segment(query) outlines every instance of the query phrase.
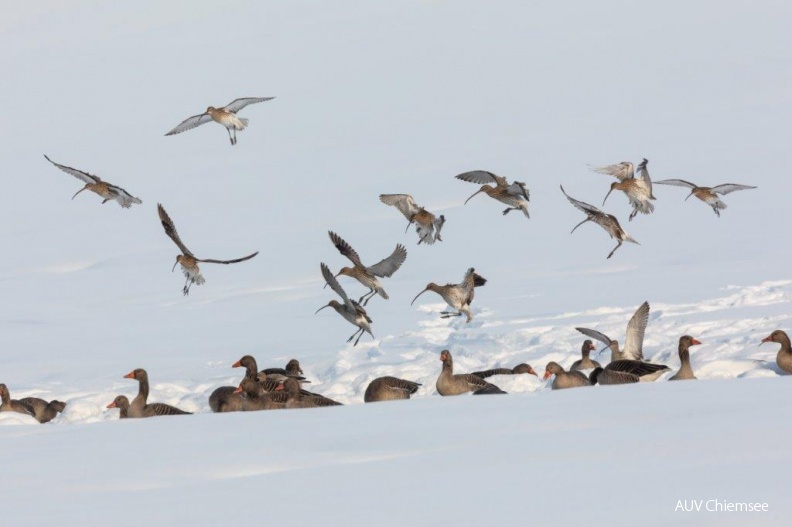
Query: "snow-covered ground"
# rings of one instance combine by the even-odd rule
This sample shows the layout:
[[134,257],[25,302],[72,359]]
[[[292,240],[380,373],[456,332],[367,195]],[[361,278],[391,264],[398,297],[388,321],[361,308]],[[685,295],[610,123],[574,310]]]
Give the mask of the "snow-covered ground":
[[[0,378],[14,397],[35,396],[68,401],[66,412],[46,426],[18,414],[0,413],[0,514],[6,525],[212,525],[242,521],[288,521],[296,525],[577,523],[619,525],[787,525],[792,515],[785,493],[790,454],[789,378],[777,378],[775,344],[758,345],[774,329],[792,330],[789,230],[784,216],[792,186],[789,177],[789,3],[637,4],[621,0],[533,5],[520,1],[429,0],[349,2],[318,0],[286,2],[137,2],[133,5],[80,2],[0,3],[0,62],[3,66],[4,115],[0,141],[5,186],[0,196]],[[458,372],[529,362],[540,374],[551,359],[567,366],[579,356],[583,325],[623,341],[626,321],[645,299],[652,307],[643,353],[651,360],[677,367],[676,340],[686,332],[704,342],[690,353],[699,382],[646,384],[554,392],[532,375],[493,378],[510,396],[439,398],[434,391],[441,349],[451,349]],[[642,245],[626,245],[605,261],[614,243],[591,223],[568,233],[582,218],[558,190],[599,206],[611,181],[587,166],[644,158],[654,179],[683,178],[705,185],[742,182],[759,188],[728,195],[721,218],[680,189],[657,186],[656,213],[627,222],[628,203],[615,193],[605,206]],[[231,364],[245,354],[253,354],[264,368],[298,357],[315,390],[347,404],[331,409],[215,415],[208,412],[208,393],[241,378]],[[312,314],[334,296],[321,286],[320,261],[335,270],[348,263],[331,245],[326,230],[338,232],[371,264],[405,243],[408,261],[392,278],[382,280],[391,300],[373,299],[368,306],[376,339],[364,336],[356,348],[343,343],[355,329],[330,310]],[[207,283],[181,297],[182,277],[169,271],[177,250],[160,228],[156,203],[165,205],[186,244],[201,257],[226,258],[261,251],[254,260],[231,266],[203,266]],[[192,417],[121,421],[104,407],[117,394],[134,395],[137,383],[121,377],[137,366],[149,370],[153,399],[196,412]],[[478,167],[524,182],[531,191],[531,218],[501,215],[502,205],[482,195],[461,206],[477,188],[452,176]],[[234,148],[215,123],[170,138],[162,135],[186,117],[243,96],[276,96],[239,113],[251,121]],[[409,302],[429,282],[457,282],[471,265],[489,282],[476,292],[473,322],[439,319],[438,297],[427,292],[412,307]],[[379,193],[405,193],[447,218],[442,243],[420,247],[397,211],[378,202]],[[82,185],[46,162],[41,154],[115,182],[144,201],[128,211],[88,193],[69,199]],[[380,375],[396,375],[424,383],[412,402],[360,405],[367,382]],[[678,500],[767,501],[770,513],[674,513]],[[352,297],[364,294],[361,285],[340,278]]]

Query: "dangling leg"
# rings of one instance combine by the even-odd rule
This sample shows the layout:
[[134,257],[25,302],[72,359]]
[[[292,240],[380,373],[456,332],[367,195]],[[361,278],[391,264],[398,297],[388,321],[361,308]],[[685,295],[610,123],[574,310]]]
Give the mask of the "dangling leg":
[[231,133],[231,129],[230,128],[226,128],[229,136],[229,139],[231,143],[231,145],[234,145],[234,140]]
[[503,211],[503,215],[507,215],[511,210],[517,210],[520,208],[515,208],[511,207],[509,208],[508,208]]
[[356,346],[358,343],[360,339],[364,333],[364,329],[362,328],[361,328],[359,336],[358,336],[353,345],[354,346]]
[[638,211],[637,207],[636,209],[635,207],[632,212],[629,216],[628,221],[632,221],[635,216],[637,215]]
[[445,312],[441,312],[441,318],[460,317],[464,315],[460,312],[455,312],[457,313],[452,312],[448,312],[444,311]]
[[713,209],[716,215],[716,216],[720,217],[720,213],[717,207],[718,206],[713,206]]
[[237,143],[237,139],[236,128],[234,128],[233,135],[233,144],[236,145]]
[[588,218],[587,218],[575,226],[570,233],[571,234],[580,226],[585,223],[592,220],[591,219],[589,216]]
[[183,289],[182,291],[185,296],[189,293],[189,289],[188,285],[190,284],[190,278],[188,275],[187,278],[183,287]]
[[348,338],[346,342],[348,342],[352,341],[359,332],[363,331],[363,330],[359,328],[350,338]]
[[623,242],[620,240],[617,245],[610,253],[607,257],[606,259],[610,259],[611,257],[615,252],[622,244]]

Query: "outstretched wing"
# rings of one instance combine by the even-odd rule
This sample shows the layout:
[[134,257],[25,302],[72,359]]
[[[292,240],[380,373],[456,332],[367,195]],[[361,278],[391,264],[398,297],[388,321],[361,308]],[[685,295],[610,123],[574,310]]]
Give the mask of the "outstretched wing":
[[187,118],[169,132],[164,135],[168,136],[173,135],[195,128],[213,120],[207,112]]
[[507,192],[511,195],[524,198],[526,201],[530,201],[530,194],[527,188],[525,183],[516,181],[507,187]]
[[359,256],[353,248],[348,243],[335,233],[331,231],[327,231],[332,242],[341,254],[348,258],[356,266],[364,267],[360,260]]
[[754,189],[758,187],[736,184],[723,184],[711,188],[711,191],[717,194],[725,195],[735,191],[741,190]]
[[648,322],[650,307],[648,302],[644,302],[636,311],[630,320],[627,327],[626,339],[624,347],[622,351],[627,356],[635,360],[643,360],[642,349],[645,331]]
[[599,173],[613,176],[622,181],[634,177],[634,165],[630,162],[622,162],[617,164],[602,166],[590,166],[591,170]]
[[678,179],[667,179],[669,180],[664,180],[653,182],[656,184],[677,186],[690,188],[691,189],[698,188],[695,184],[684,180]]
[[605,215],[602,211],[596,207],[587,203],[577,200],[569,196],[565,191],[562,186],[560,186],[561,190],[570,202],[574,206],[585,213],[589,215]]
[[124,207],[128,207],[132,204],[142,204],[142,201],[138,198],[133,196],[123,188],[108,183],[108,188],[120,201]]
[[355,305],[353,305],[345,292],[336,279],[333,275],[329,268],[324,262],[320,264],[322,274],[326,282],[342,299],[347,306],[352,309],[355,309]]
[[79,179],[85,183],[96,183],[102,180],[97,176],[92,175],[86,172],[56,163],[49,158],[44,154],[45,159],[63,171]]
[[652,185],[652,181],[649,174],[647,166],[648,164],[648,160],[643,158],[643,161],[639,164],[638,169],[639,176],[645,183],[649,190],[649,194],[653,199]]
[[274,99],[274,97],[251,97],[247,98],[240,98],[236,99],[224,107],[223,109],[229,112],[233,113],[237,113],[238,111],[251,104],[263,102],[268,101]]
[[387,205],[396,207],[405,217],[406,219],[411,220],[415,214],[419,212],[420,209],[415,202],[411,195],[403,194],[381,194],[379,197],[380,201]]
[[158,213],[166,235],[171,238],[184,254],[193,257],[194,256],[181,240],[177,232],[175,225],[161,204],[158,204]]
[[198,262],[208,263],[225,264],[231,264],[240,262],[248,260],[256,256],[260,252],[256,251],[256,252],[241,258],[230,260],[203,259],[197,259]]
[[499,186],[506,187],[508,184],[506,178],[498,176],[491,172],[482,170],[476,170],[457,175],[456,178],[464,181],[479,184],[488,184],[493,183]]
[[612,341],[609,337],[598,331],[586,328],[576,327],[575,329],[585,335],[600,341],[606,345],[610,345]]
[[398,243],[396,247],[391,255],[374,265],[367,268],[367,271],[376,276],[383,277],[389,277],[400,268],[406,258],[407,254],[405,247]]

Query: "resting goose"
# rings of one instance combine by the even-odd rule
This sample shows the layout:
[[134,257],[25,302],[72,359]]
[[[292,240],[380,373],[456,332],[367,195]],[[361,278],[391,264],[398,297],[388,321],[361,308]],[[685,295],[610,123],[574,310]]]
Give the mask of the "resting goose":
[[285,406],[287,409],[324,407],[341,405],[342,404],[323,396],[314,394],[308,395],[303,395],[298,379],[290,378],[283,383],[283,387],[287,394],[287,400]]
[[372,380],[366,388],[364,396],[364,403],[373,402],[395,400],[409,399],[411,395],[415,393],[422,384],[390,376],[386,376]]
[[5,384],[0,384],[0,398],[2,402],[0,405],[0,412],[15,412],[35,417],[35,413],[32,407],[18,400],[11,399],[9,391]]
[[110,403],[105,407],[108,409],[118,408],[120,411],[119,418],[124,419],[129,417],[128,413],[130,407],[130,403],[127,397],[122,395],[119,395]]
[[542,380],[546,380],[554,374],[555,378],[551,386],[553,390],[590,386],[591,384],[587,376],[578,371],[572,371],[568,372],[556,362],[549,362]]
[[441,372],[436,383],[436,389],[441,396],[449,396],[458,395],[469,392],[476,394],[505,394],[506,392],[494,385],[473,374],[453,374],[453,359],[451,353],[447,350],[443,350],[440,355],[440,359],[443,364]]
[[589,356],[591,351],[596,350],[596,347],[590,339],[584,340],[581,350],[582,358],[574,362],[570,367],[570,371],[575,371],[592,369],[597,367],[601,367],[600,363],[589,358]]
[[528,374],[538,376],[531,366],[525,363],[521,363],[513,368],[497,368],[488,370],[473,372],[470,374],[483,379],[497,375],[507,375]]
[[681,363],[681,366],[678,372],[668,379],[671,380],[693,380],[697,379],[694,373],[690,362],[689,351],[689,347],[695,345],[699,345],[702,343],[689,335],[685,335],[679,338],[678,352]]
[[30,407],[34,412],[34,417],[41,423],[46,423],[55,418],[57,414],[63,411],[66,407],[66,403],[61,401],[55,400],[48,402],[42,399],[34,397],[27,397],[20,400],[20,402]]
[[137,368],[123,377],[133,379],[139,381],[139,393],[133,400],[129,406],[128,417],[133,418],[137,418],[172,415],[180,415],[191,414],[191,412],[187,412],[167,404],[163,403],[154,403],[148,404],[147,400],[149,392],[149,385],[147,371],[141,368]]
[[779,343],[781,347],[777,355],[776,361],[780,369],[788,374],[792,374],[792,347],[789,336],[783,330],[775,330],[767,337],[762,340],[762,343],[769,342],[774,342]]
[[243,411],[252,411],[282,409],[285,408],[285,404],[287,399],[286,395],[283,391],[267,392],[262,391],[259,382],[246,378],[241,381],[238,388],[235,389],[235,394],[239,395],[244,392],[245,398],[241,406]]

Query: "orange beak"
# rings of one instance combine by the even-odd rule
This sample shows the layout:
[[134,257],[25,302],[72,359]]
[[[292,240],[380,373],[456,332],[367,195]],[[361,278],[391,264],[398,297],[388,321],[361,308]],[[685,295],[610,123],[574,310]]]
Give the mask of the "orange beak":
[[543,376],[543,380],[546,380],[552,375],[551,372],[547,371],[546,371]]
[[114,401],[110,403],[105,407],[108,409],[116,408],[117,407],[115,401]]
[[285,389],[283,384],[278,384],[275,389],[275,391],[281,391]]
[[772,336],[768,336],[761,340],[763,341],[760,342],[764,343],[768,342],[772,342]]
[[242,366],[240,360],[239,360],[234,363],[233,362],[232,368],[242,367],[240,366]]
[[240,385],[239,387],[236,388],[233,393],[236,394],[242,393],[243,389]]
[[700,341],[694,338],[693,338],[691,342],[691,345],[698,345],[703,344]]
[[135,375],[134,371],[132,371],[122,377],[124,378],[135,379]]

